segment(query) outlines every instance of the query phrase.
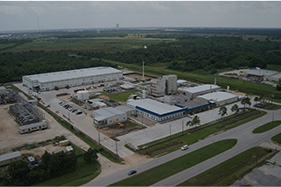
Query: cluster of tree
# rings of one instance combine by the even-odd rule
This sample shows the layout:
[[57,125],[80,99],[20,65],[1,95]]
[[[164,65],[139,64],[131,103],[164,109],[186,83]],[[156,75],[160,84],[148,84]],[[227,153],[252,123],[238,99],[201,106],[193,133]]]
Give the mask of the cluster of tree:
[[10,186],[24,186],[31,185],[35,183],[43,181],[51,178],[60,176],[64,174],[76,170],[77,160],[75,153],[67,153],[61,152],[53,154],[50,154],[46,152],[42,157],[42,162],[38,166],[31,169],[28,165],[28,163],[24,161],[20,161],[12,162],[8,167],[4,174],[3,185]]
[[176,41],[159,43],[150,45],[147,46],[147,49],[132,49],[124,51],[112,52],[102,52],[96,51],[97,52],[86,51],[81,53],[84,55],[90,57],[100,58],[134,64],[140,64],[144,61],[146,64],[161,63],[168,63],[168,68],[176,70],[187,71],[192,71],[202,69],[210,72],[215,69],[230,68],[236,68],[248,66],[251,67],[258,67],[265,68],[267,64],[281,64],[281,42],[257,41],[250,41],[244,40],[240,37],[210,37],[206,38],[197,36],[187,35],[179,35]]
[[101,66],[109,66],[116,67],[113,64],[99,60],[93,60],[89,58],[85,57],[79,57],[71,55],[71,52],[63,51],[52,51],[48,52],[44,51],[29,51],[27,52],[22,52],[18,53],[6,52],[0,53],[0,83],[12,81],[20,81],[23,75],[27,75],[34,74],[60,71],[75,69],[94,67]]

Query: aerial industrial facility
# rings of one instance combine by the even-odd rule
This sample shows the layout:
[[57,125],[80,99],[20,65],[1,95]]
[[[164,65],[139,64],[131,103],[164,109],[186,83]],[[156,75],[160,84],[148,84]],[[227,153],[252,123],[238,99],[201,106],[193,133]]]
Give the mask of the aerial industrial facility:
[[65,71],[49,73],[24,76],[22,77],[23,85],[26,86],[31,89],[35,89],[43,91],[52,90],[60,88],[70,87],[90,84],[117,80],[121,80],[122,78],[122,71],[116,69],[111,67],[97,67],[93,68],[90,68],[74,70]]

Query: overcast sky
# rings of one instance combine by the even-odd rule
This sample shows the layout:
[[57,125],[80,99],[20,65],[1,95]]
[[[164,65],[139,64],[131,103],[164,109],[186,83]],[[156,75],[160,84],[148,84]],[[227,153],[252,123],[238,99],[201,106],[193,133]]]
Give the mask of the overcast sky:
[[17,30],[57,29],[82,28],[114,28],[118,22],[121,28],[124,27],[256,27],[281,28],[281,2],[230,2],[222,2],[218,1],[212,2],[180,1],[176,2],[172,1],[156,1],[152,2],[136,1],[118,2],[101,1],[79,2],[67,1],[55,2],[51,1],[43,2],[18,2],[0,1],[0,31]]

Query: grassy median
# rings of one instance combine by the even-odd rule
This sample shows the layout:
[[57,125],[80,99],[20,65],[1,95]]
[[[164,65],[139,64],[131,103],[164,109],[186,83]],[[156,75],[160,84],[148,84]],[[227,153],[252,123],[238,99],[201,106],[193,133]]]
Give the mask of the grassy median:
[[253,131],[254,134],[261,133],[265,132],[274,128],[280,125],[281,123],[281,121],[273,121],[268,123],[267,123],[259,127],[258,127],[255,129]]
[[248,150],[222,163],[196,176],[178,185],[179,186],[228,186],[233,184],[237,179],[242,177],[248,173],[253,169],[259,164],[264,162],[267,158],[275,154],[277,152],[268,149],[264,149],[260,147],[256,147]]
[[229,140],[224,140],[216,142],[207,146],[180,157],[158,166],[133,176],[126,179],[113,184],[110,186],[148,186],[156,183],[162,180],[179,172],[189,168],[204,161],[221,153],[232,148],[238,141],[235,139],[227,139]]
[[147,144],[138,147],[147,146],[149,147],[139,152],[142,154],[147,154],[152,157],[168,153],[176,150],[185,143],[189,145],[198,142],[198,141],[218,132],[230,129],[238,126],[248,122],[262,116],[266,114],[266,112],[261,111],[253,109],[250,109],[246,112],[229,116],[222,120],[221,119],[214,123],[210,123],[199,127],[200,129],[194,131],[192,130],[188,130],[183,133],[181,132],[173,135],[169,137],[163,138]]

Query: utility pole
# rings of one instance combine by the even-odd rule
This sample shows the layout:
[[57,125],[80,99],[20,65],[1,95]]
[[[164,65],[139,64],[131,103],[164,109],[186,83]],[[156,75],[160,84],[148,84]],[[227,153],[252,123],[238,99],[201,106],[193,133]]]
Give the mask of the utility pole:
[[100,132],[98,130],[98,137],[99,149],[100,151]]
[[182,119],[182,133],[184,133],[184,123]]
[[170,129],[169,127],[170,131],[170,141],[171,139],[171,122],[169,125]]
[[116,151],[116,156],[118,156],[117,141],[115,141]]

